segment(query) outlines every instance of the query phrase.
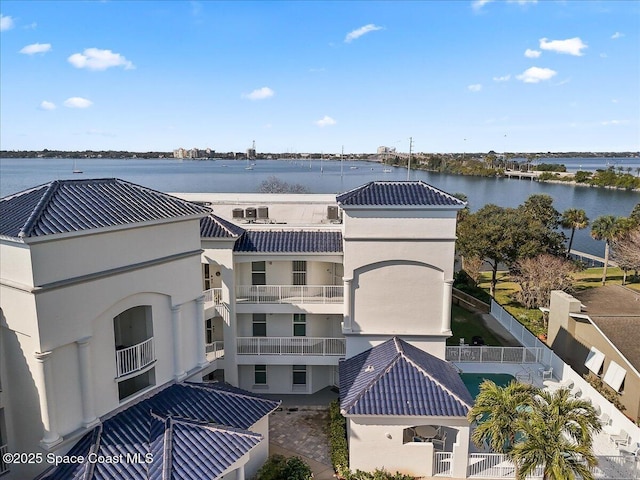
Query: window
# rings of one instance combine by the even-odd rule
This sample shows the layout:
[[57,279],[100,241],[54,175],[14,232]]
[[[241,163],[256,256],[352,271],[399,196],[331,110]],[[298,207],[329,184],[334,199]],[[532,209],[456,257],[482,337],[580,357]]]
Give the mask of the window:
[[266,318],[266,314],[261,314],[257,313],[253,314],[252,337],[267,337]]
[[254,384],[257,385],[266,385],[267,383],[267,370],[266,365],[255,365],[254,368]]
[[306,275],[307,269],[306,261],[292,261],[293,277],[293,285],[307,285],[306,279]]
[[213,324],[213,320],[211,319],[207,319],[206,322],[205,332],[206,334],[206,344],[210,344],[213,343],[214,339],[215,326]]
[[306,336],[306,314],[293,314],[293,336]]
[[119,382],[118,385],[119,400],[122,401],[148,387],[155,385],[155,368],[151,368],[151,369],[139,375]]
[[293,385],[307,385],[307,369],[306,365],[292,365],[293,377]]
[[204,289],[204,290],[208,290],[212,288],[211,283],[211,278],[210,265],[206,262],[203,266]]
[[259,262],[252,262],[251,267],[252,265],[252,285],[266,285],[266,262],[261,261]]

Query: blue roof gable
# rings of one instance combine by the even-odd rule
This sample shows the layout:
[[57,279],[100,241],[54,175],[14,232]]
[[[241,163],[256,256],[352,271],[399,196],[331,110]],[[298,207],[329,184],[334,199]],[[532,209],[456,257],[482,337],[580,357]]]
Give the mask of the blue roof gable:
[[117,413],[89,432],[72,447],[67,455],[81,455],[86,458],[90,452],[112,457],[121,455],[130,459],[137,455],[138,461],[124,461],[116,464],[83,462],[78,464],[63,465],[49,470],[39,478],[55,480],[80,479],[87,480],[111,478],[128,479],[163,480],[167,478],[182,479],[217,478],[234,463],[262,441],[262,435],[245,430],[278,407],[279,403],[224,384],[181,383],[173,385]]
[[464,417],[473,404],[472,398],[454,367],[450,364],[411,345],[395,336],[388,341],[340,363],[340,394],[341,408],[344,414],[359,415],[432,416],[449,416]]
[[374,181],[341,194],[336,197],[338,204],[343,207],[354,206],[444,206],[456,208],[463,208],[466,203],[422,181]]
[[245,231],[243,228],[235,224],[213,214],[208,214],[210,215],[200,220],[201,238],[236,238],[242,235]]
[[337,231],[254,231],[248,230],[239,238],[234,247],[234,252],[306,253],[342,253],[343,249],[341,232]]
[[0,199],[0,235],[17,238],[36,237],[53,234],[73,232],[108,227],[121,226],[156,220],[207,215],[211,209],[151,189],[115,178],[102,179],[74,180],[58,180],[21,192]]

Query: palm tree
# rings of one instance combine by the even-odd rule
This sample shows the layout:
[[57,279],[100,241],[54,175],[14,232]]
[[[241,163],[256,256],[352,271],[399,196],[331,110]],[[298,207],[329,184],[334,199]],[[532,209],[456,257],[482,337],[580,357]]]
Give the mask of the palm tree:
[[586,480],[593,480],[591,469],[597,464],[592,448],[593,435],[602,429],[594,408],[590,402],[572,398],[567,389],[561,389],[553,393],[541,391],[537,394],[531,408],[524,412],[516,422],[516,426],[523,436],[523,440],[515,445],[510,454],[517,467],[517,479],[523,479],[534,472],[536,468],[542,467],[544,480],[573,480],[579,478]]
[[602,284],[605,285],[609,257],[610,245],[619,235],[619,218],[612,215],[605,215],[597,218],[593,223],[591,227],[591,236],[596,240],[605,240],[605,253],[603,275],[602,280]]
[[495,452],[507,453],[511,450],[516,442],[516,435],[518,431],[515,421],[520,417],[522,410],[528,406],[532,405],[535,389],[530,385],[514,381],[504,387],[497,386],[494,382],[485,379],[480,386],[480,392],[477,397],[474,405],[468,414],[469,422],[476,425],[471,437],[476,445],[480,447],[487,443]]
[[571,233],[567,251],[567,258],[569,258],[576,228],[577,229],[585,229],[589,224],[589,220],[584,210],[572,208],[564,211],[561,218],[561,224],[563,228],[571,229]]

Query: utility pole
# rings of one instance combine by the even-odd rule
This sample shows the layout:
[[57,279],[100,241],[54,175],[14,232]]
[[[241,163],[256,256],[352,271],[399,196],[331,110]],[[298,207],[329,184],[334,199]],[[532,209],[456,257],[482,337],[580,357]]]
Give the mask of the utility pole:
[[407,181],[411,180],[410,179],[411,158],[412,156],[412,148],[413,142],[412,137],[410,137],[409,152],[409,156],[407,168]]

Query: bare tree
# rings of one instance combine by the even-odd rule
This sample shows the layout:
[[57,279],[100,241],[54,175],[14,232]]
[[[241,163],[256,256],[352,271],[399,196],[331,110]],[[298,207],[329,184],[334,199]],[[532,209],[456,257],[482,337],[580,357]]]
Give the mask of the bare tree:
[[618,264],[623,271],[623,285],[626,284],[627,274],[628,271],[633,270],[637,273],[640,268],[640,226],[630,231],[620,238],[616,239],[612,242],[612,257]]
[[258,189],[260,193],[309,193],[308,188],[301,184],[291,184],[280,179],[274,176],[270,176],[260,184]]
[[548,306],[551,290],[569,290],[572,285],[571,273],[575,271],[575,267],[573,263],[560,257],[547,254],[542,254],[535,257],[520,260],[512,267],[511,277],[521,288],[517,295],[517,300],[527,308],[534,308],[542,306]]

